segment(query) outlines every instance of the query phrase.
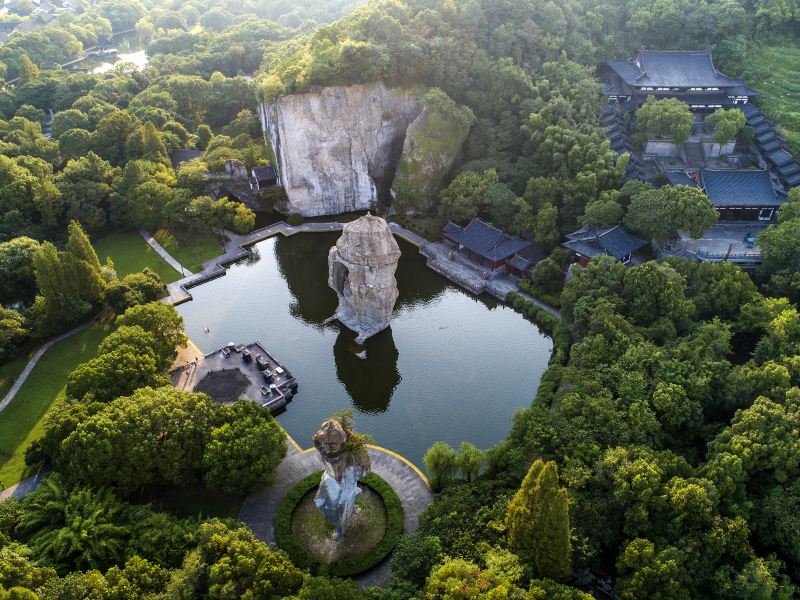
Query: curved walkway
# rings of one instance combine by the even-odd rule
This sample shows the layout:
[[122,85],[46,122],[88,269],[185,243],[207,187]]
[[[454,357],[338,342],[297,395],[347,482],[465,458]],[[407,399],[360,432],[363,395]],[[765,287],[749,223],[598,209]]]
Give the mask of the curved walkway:
[[27,379],[30,374],[49,348],[61,341],[70,337],[86,329],[96,321],[94,319],[84,323],[79,326],[48,341],[39,348],[30,360],[14,383],[9,391],[0,403],[0,412],[4,410],[11,402]]
[[[275,484],[247,496],[240,510],[239,519],[250,526],[257,538],[268,543],[276,543],[275,520],[280,503],[293,486],[309,475],[324,469],[324,464],[318,452],[313,448],[303,450],[287,435],[289,446],[286,457],[275,470]],[[417,529],[420,513],[434,500],[427,479],[413,464],[390,450],[372,445],[368,445],[373,472],[388,482],[401,499],[404,510],[404,534],[413,533]],[[387,585],[392,578],[388,558],[379,565],[354,579],[364,586]]]

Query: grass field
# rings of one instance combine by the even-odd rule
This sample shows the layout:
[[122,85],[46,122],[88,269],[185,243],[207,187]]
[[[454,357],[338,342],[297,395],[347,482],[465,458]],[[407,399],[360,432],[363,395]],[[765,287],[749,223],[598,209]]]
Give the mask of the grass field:
[[165,262],[147,243],[137,232],[119,232],[98,240],[93,244],[101,262],[105,262],[106,258],[110,257],[114,264],[117,274],[121,277],[134,272],[140,272],[146,267],[156,272],[165,284],[180,279],[180,274]]
[[26,354],[0,366],[0,399],[2,399],[11,387],[14,381],[22,371],[30,358],[34,351],[32,351]]
[[24,459],[24,453],[29,444],[41,435],[43,427],[42,419],[52,406],[63,399],[67,375],[79,364],[94,356],[98,346],[106,333],[103,325],[96,325],[57,344],[46,352],[9,406],[0,415],[0,482],[7,486],[15,484],[29,475]]
[[746,72],[748,85],[760,93],[756,101],[759,107],[780,126],[793,154],[800,154],[800,48],[781,46],[755,48],[750,54]]
[[186,268],[195,273],[200,272],[204,262],[221,254],[222,250],[215,235],[208,233],[173,232],[175,239],[175,243],[166,248],[173,257],[177,260]]

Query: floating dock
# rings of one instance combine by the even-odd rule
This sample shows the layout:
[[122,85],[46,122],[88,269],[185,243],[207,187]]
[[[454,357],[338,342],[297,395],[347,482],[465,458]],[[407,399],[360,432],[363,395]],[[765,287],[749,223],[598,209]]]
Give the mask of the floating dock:
[[236,345],[232,343],[202,357],[197,357],[181,367],[173,373],[173,384],[180,389],[205,393],[220,402],[230,403],[242,398],[257,402],[268,408],[273,414],[283,410],[292,399],[299,385],[292,373],[258,342],[243,345]]

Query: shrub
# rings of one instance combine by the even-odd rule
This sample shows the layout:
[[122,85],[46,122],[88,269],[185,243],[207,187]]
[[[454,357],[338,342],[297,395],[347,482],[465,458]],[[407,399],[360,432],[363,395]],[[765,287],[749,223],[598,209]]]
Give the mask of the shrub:
[[276,517],[276,536],[279,547],[288,554],[294,564],[300,568],[309,569],[314,575],[326,575],[338,577],[349,577],[363,572],[378,564],[392,551],[402,535],[404,518],[404,513],[401,501],[389,484],[372,472],[360,481],[382,498],[387,516],[386,533],[377,545],[362,557],[337,561],[329,565],[322,564],[317,559],[310,555],[295,537],[292,531],[292,518],[297,506],[304,496],[318,485],[322,475],[321,471],[308,476],[295,485],[287,494],[279,507]]
[[304,220],[303,216],[299,214],[293,213],[288,216],[286,220],[287,224],[291,226],[298,226],[302,224]]

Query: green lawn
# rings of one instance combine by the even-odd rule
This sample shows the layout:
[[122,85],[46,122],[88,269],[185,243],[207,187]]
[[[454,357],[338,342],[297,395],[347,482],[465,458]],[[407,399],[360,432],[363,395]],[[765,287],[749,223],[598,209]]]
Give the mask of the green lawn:
[[22,371],[30,358],[34,351],[32,351],[24,355],[0,366],[0,399],[2,399],[12,386],[14,381]]
[[800,48],[776,46],[755,49],[750,55],[746,71],[748,84],[761,94],[755,101],[763,112],[783,128],[787,141],[793,153],[800,154]]
[[180,279],[180,274],[165,262],[147,243],[137,232],[118,232],[110,235],[97,241],[93,244],[101,262],[105,262],[106,258],[110,257],[114,264],[117,274],[121,277],[134,272],[140,272],[146,267],[156,272],[165,284]]
[[217,238],[214,234],[210,233],[178,232],[173,232],[175,239],[175,243],[170,245],[167,249],[173,257],[177,260],[186,268],[195,273],[202,271],[202,264],[206,261],[220,255],[222,251]]
[[106,333],[104,326],[96,325],[87,330],[60,342],[48,350],[37,365],[12,402],[0,415],[0,481],[7,486],[15,484],[29,475],[24,459],[25,449],[42,434],[43,426],[42,419],[52,406],[63,399],[67,375],[79,364],[94,356],[99,345]]

